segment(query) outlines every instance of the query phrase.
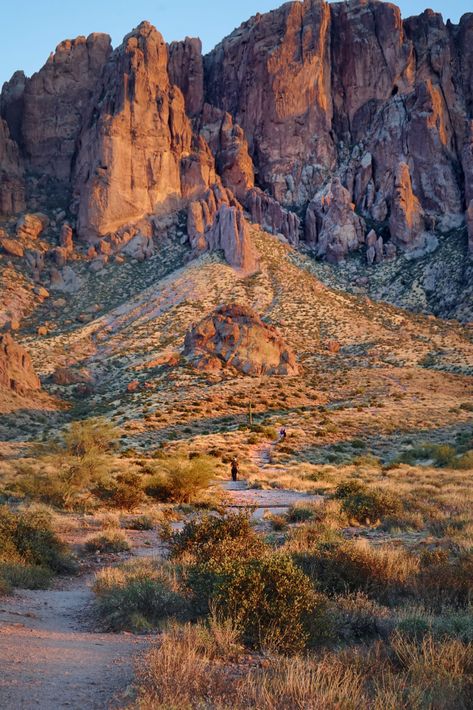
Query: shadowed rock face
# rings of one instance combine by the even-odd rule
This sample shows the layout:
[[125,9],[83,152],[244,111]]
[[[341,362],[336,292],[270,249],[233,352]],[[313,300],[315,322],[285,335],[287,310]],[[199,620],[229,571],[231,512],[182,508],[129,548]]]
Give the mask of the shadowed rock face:
[[0,336],[0,387],[22,394],[30,390],[39,390],[41,386],[39,379],[34,371],[30,357],[26,350],[14,341],[9,332]]
[[17,144],[11,139],[7,123],[0,118],[0,215],[5,214],[15,214],[25,209],[25,193],[24,172]]
[[[113,52],[108,35],[96,34],[62,42],[42,69],[29,80],[19,71],[4,85],[0,101],[0,212],[7,215],[24,209],[25,177],[54,179],[70,197],[79,238],[93,240],[108,239],[144,219],[155,220],[176,211],[189,210],[189,237],[195,252],[221,247],[233,265],[246,270],[251,260],[244,214],[297,246],[304,237],[319,257],[337,261],[366,244],[366,231],[374,230],[383,243],[368,245],[370,264],[397,250],[416,250],[429,228],[447,231],[465,221],[472,231],[470,206],[473,199],[473,13],[465,15],[456,27],[431,10],[403,21],[397,6],[378,0],[352,0],[330,4],[322,0],[288,2],[272,12],[254,15],[203,58],[200,40],[192,38],[166,45],[158,31],[146,21],[138,25]],[[225,199],[212,200],[225,189]]]
[[184,354],[196,368],[211,372],[218,372],[229,366],[247,375],[297,375],[298,367],[294,354],[274,328],[265,324],[256,313],[247,307],[233,304],[221,306],[191,329],[185,337]]

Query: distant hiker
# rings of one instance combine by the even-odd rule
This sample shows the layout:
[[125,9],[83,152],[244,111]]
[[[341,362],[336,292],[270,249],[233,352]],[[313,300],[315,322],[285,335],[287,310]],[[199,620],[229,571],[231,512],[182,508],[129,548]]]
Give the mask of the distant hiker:
[[280,441],[284,441],[286,437],[286,431],[285,427],[281,427],[281,428],[279,432],[279,439]]
[[238,473],[238,462],[236,457],[234,457],[231,462],[231,471],[232,481],[236,482],[237,481]]

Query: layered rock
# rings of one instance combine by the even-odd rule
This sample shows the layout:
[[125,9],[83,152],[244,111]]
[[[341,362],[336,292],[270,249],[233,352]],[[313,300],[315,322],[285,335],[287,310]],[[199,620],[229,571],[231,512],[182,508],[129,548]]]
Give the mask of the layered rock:
[[294,353],[275,329],[265,324],[257,314],[249,307],[233,304],[221,306],[191,329],[186,335],[183,354],[196,368],[212,372],[216,372],[229,368],[233,368],[247,375],[296,375],[299,370]]
[[181,90],[185,98],[186,112],[191,117],[197,116],[201,113],[204,102],[204,71],[202,51],[202,44],[200,39],[186,37],[184,41],[178,42],[174,42],[169,45],[169,59],[168,70],[171,83],[177,85]]
[[274,234],[282,234],[290,244],[297,247],[299,244],[299,240],[301,228],[301,221],[297,214],[284,208],[274,199],[257,187],[248,192],[245,201],[245,205],[253,221],[261,224],[263,228]]
[[72,164],[84,118],[90,107],[91,100],[103,68],[111,51],[110,36],[103,34],[95,33],[86,38],[82,37],[61,42],[40,71],[35,74],[26,82],[23,99],[24,104],[21,127],[21,142],[29,168],[34,171],[57,179],[69,186],[71,176]]
[[121,46],[115,50],[105,68],[86,130],[82,132],[75,176],[75,194],[78,216],[78,234],[83,237],[101,236],[157,211],[172,211],[179,208],[182,195],[181,184],[181,161],[190,157],[192,146],[192,128],[185,111],[184,98],[180,89],[169,82],[167,47],[160,33],[145,21],[126,38]]
[[279,10],[252,18],[219,44],[205,59],[207,101],[232,115],[245,132],[258,173],[259,185],[280,203],[287,205],[301,205],[309,200],[322,183],[328,171],[334,168],[336,156],[333,138],[330,134],[332,112],[330,58],[330,6],[321,0],[285,3]]
[[412,246],[419,242],[422,236],[424,228],[424,217],[422,208],[418,199],[413,193],[409,168],[406,163],[400,163],[396,172],[395,183],[395,189],[392,202],[390,219],[389,223],[391,236],[394,243],[402,247]]
[[357,249],[365,240],[365,227],[362,218],[357,214],[349,192],[341,183],[339,178],[334,178],[327,187],[320,191],[309,204],[306,216],[306,241],[314,247],[318,256],[323,256],[329,261],[336,262],[345,257],[348,253]]
[[33,368],[30,356],[24,348],[14,341],[10,333],[6,333],[0,336],[0,387],[20,394],[24,394],[30,390],[39,390],[41,387],[40,381]]
[[207,251],[222,250],[228,263],[246,274],[254,272],[258,263],[257,256],[241,206],[230,191],[216,184],[206,194],[201,200],[193,202],[189,205],[187,226],[190,243],[195,253],[201,253]]
[[235,124],[230,114],[206,103],[202,110],[200,133],[205,140],[215,157],[217,171],[224,185],[232,191],[240,202],[244,202],[248,193],[254,186],[254,168],[252,160],[249,154],[248,145],[244,132],[241,127]]
[[20,156],[18,146],[14,140],[10,137],[10,133],[6,122],[0,118],[0,215],[8,215],[15,214],[25,209],[25,186],[23,165]]

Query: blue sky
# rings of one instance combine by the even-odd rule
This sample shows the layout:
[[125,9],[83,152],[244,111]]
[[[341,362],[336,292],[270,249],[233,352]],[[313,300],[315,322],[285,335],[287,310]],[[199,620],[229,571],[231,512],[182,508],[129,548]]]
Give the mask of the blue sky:
[[[0,86],[17,69],[23,69],[28,76],[44,64],[49,54],[61,40],[98,31],[106,32],[111,35],[114,46],[120,43],[123,36],[144,19],[150,20],[161,32],[166,40],[182,39],[187,35],[201,37],[206,52],[243,21],[257,12],[265,12],[282,4],[282,0],[240,0],[236,2],[225,0],[78,0],[74,1],[62,0],[11,0],[2,4],[1,18],[0,69]],[[456,22],[464,12],[473,11],[473,0],[398,0],[404,17],[421,12],[426,7],[430,7]]]

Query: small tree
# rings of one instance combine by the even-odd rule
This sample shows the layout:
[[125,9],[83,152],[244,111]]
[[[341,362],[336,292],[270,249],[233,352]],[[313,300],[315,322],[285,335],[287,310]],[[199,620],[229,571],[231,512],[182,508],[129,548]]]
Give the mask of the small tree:
[[102,418],[97,418],[72,423],[64,438],[66,456],[71,460],[63,474],[62,479],[66,487],[66,503],[78,491],[87,487],[90,483],[99,481],[106,471],[107,456],[114,447],[120,433],[113,424]]

